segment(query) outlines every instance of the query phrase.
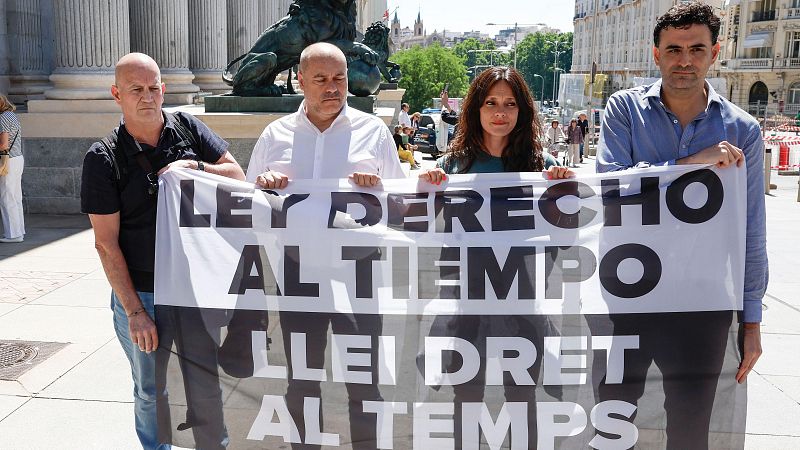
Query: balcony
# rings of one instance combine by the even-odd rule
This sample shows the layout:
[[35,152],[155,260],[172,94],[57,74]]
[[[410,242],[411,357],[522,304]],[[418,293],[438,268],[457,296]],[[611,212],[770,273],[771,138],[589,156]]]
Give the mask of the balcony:
[[800,8],[789,8],[786,10],[786,14],[785,18],[788,19],[800,19]]
[[773,66],[773,58],[737,58],[719,62],[722,70],[761,71],[771,70]]
[[775,63],[775,67],[780,67],[792,69],[800,69],[800,58],[780,58],[782,59],[777,59]]
[[754,12],[752,18],[751,22],[759,22],[775,20],[776,18],[776,10],[771,10],[769,11],[758,11]]

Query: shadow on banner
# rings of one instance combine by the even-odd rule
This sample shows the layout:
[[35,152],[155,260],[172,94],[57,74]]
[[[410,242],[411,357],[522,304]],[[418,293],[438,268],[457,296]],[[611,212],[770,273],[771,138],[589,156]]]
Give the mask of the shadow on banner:
[[160,436],[166,442],[197,449],[330,448],[356,449],[539,448],[744,448],[746,388],[734,382],[739,359],[737,310],[741,308],[742,236],[738,173],[684,166],[550,183],[535,174],[452,176],[445,186],[420,186],[413,180],[384,180],[385,191],[352,189],[343,181],[297,182],[281,194],[208,174],[168,171],[160,194],[156,277],[156,320],[161,340],[157,361]]

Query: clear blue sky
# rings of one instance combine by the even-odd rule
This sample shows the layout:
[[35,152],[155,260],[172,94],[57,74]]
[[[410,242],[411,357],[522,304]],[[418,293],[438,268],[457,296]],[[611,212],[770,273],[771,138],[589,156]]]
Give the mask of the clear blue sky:
[[396,7],[401,26],[412,28],[419,11],[428,33],[438,30],[465,31],[478,30],[489,34],[493,37],[499,29],[508,27],[487,26],[486,23],[510,23],[529,24],[544,23],[551,27],[557,28],[564,32],[573,31],[574,1],[568,0],[424,0],[388,0],[389,12],[394,11]]

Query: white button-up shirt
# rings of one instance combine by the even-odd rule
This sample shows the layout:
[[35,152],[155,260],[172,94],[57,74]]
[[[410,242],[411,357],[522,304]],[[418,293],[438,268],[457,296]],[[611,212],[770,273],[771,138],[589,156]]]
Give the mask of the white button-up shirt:
[[269,124],[258,139],[248,165],[247,180],[254,183],[258,175],[270,170],[282,173],[293,179],[346,178],[355,172],[376,174],[385,179],[405,178],[391,132],[379,117],[367,114],[345,105],[339,115],[323,133],[311,123],[306,115],[303,101],[298,111]]
[[406,111],[401,109],[399,115],[398,119],[399,125],[403,126],[404,127],[411,127],[411,121],[409,116],[407,112]]

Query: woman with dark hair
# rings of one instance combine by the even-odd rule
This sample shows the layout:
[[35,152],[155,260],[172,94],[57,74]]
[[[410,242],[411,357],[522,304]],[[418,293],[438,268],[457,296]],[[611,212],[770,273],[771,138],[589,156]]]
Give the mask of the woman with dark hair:
[[438,185],[448,174],[461,173],[526,172],[545,171],[549,179],[569,178],[575,175],[568,168],[560,167],[555,159],[542,151],[542,147],[537,138],[541,133],[539,118],[530,92],[521,75],[514,69],[506,67],[493,67],[482,72],[472,83],[463,103],[457,127],[458,131],[447,153],[437,161],[437,168],[422,173],[419,177]]
[[[523,79],[516,70],[505,67],[492,67],[481,73],[472,83],[463,104],[458,124],[458,133],[447,153],[437,161],[437,168],[425,172],[419,177],[435,184],[440,184],[448,174],[514,172],[544,172],[549,179],[573,178],[574,173],[566,167],[561,167],[552,156],[543,152],[537,137],[541,134],[538,115],[531,95]],[[478,442],[463,442],[469,438],[462,435],[463,405],[467,403],[479,403],[483,401],[486,385],[486,337],[523,337],[533,342],[536,348],[543,348],[544,337],[559,334],[547,317],[531,315],[499,315],[487,316],[459,314],[450,316],[437,316],[428,335],[457,337],[473,343],[480,354],[480,371],[470,381],[453,385],[455,448],[477,446]],[[521,445],[513,441],[512,448],[535,448],[537,444],[536,386],[504,377],[503,389],[506,402],[524,402],[527,406],[528,442]],[[540,385],[541,357],[528,368],[529,378]],[[457,370],[460,363],[449,361],[448,373]],[[443,293],[439,298],[458,298],[454,293]],[[451,289],[450,285],[443,285],[440,290]],[[548,393],[552,396],[560,397],[560,392]]]

